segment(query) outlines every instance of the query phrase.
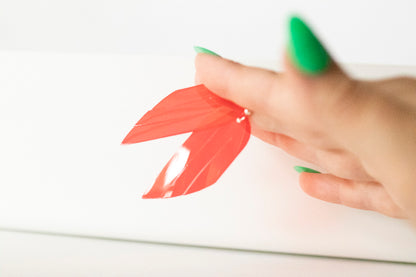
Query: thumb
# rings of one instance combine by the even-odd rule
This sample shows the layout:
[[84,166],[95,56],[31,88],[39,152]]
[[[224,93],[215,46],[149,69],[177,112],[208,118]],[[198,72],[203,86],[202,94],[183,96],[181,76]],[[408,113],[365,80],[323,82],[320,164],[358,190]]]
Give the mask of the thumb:
[[289,34],[287,51],[291,61],[298,70],[306,75],[313,76],[321,75],[331,67],[331,57],[325,48],[305,22],[298,17],[294,16],[289,19]]
[[284,59],[284,63],[286,71],[286,78],[296,87],[302,86],[307,88],[311,92],[312,90],[315,98],[317,94],[322,94],[326,97],[336,94],[349,93],[351,85],[353,82],[337,64],[332,58],[324,46],[304,21],[298,17],[292,16],[289,21],[288,44]]
[[349,121],[358,114],[356,108],[360,107],[359,102],[363,101],[363,96],[356,88],[359,82],[349,77],[334,60],[314,33],[303,20],[298,17],[294,16],[289,19],[288,34],[288,43],[284,58],[285,73],[284,80],[289,88],[292,88],[294,94],[297,94],[297,98],[304,102],[304,106],[308,114],[314,114],[316,119],[321,120],[331,127],[336,127],[342,125],[344,119]]

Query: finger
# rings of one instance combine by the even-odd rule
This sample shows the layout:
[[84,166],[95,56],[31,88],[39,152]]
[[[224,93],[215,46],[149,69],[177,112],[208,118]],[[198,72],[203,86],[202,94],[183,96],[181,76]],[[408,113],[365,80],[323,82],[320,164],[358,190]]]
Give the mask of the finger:
[[317,159],[316,156],[316,151],[314,148],[299,142],[297,140],[285,135],[271,132],[260,129],[253,127],[252,130],[252,134],[264,141],[270,144],[274,145],[278,147],[290,155],[297,158],[310,163],[315,163]]
[[[321,111],[327,109],[327,104],[322,97],[314,97],[318,94],[310,83],[318,81],[316,79],[310,80],[307,76],[302,79],[296,77],[300,74],[280,74],[267,70],[242,65],[222,58],[204,54],[198,54],[196,58],[196,80],[202,83],[218,95],[230,100],[243,107],[250,109],[253,113],[252,120],[267,131],[282,133],[304,141],[309,141],[312,145],[320,147],[334,147],[333,142],[328,142],[326,133],[332,130],[325,127],[324,122],[328,114]],[[335,95],[329,85],[325,90],[330,94]],[[318,102],[312,98],[317,98],[321,103]],[[322,123],[317,126],[316,122]]]
[[222,97],[230,100],[241,106],[257,111],[267,109],[271,95],[274,90],[273,87],[277,85],[278,74],[268,70],[252,67],[245,66],[229,60],[214,56],[205,54],[198,54],[195,61],[196,71],[196,80],[204,84],[209,89]]
[[335,176],[327,174],[322,174],[302,173],[299,178],[299,180],[301,187],[308,195],[321,200],[346,206],[359,209],[376,211],[391,217],[401,218],[405,218],[403,211],[396,205],[383,186],[374,182],[357,182],[350,180],[339,178]]
[[[352,82],[329,56],[326,52],[321,56],[328,60],[320,70],[311,74],[305,71],[304,62],[295,53],[306,53],[311,52],[309,48],[301,49],[309,44],[301,43],[297,46],[296,41],[291,44],[295,50],[289,51],[286,66],[287,70],[283,75],[267,70],[246,66],[215,56],[203,54],[198,54],[196,58],[196,65],[197,79],[214,92],[242,106],[253,110],[255,114],[260,113],[268,116],[278,122],[278,124],[262,123],[267,131],[282,132],[303,141],[307,141],[312,138],[311,143],[322,146],[328,142],[322,134],[331,132],[333,128],[326,128],[325,123],[328,119],[333,119],[335,114],[343,114],[344,110],[350,111],[354,99],[348,92]],[[315,40],[320,49],[324,49],[314,36],[309,36],[309,40]],[[306,68],[311,67],[310,63]]]
[[322,150],[301,142],[295,139],[285,135],[266,131],[253,126],[252,131],[253,135],[270,144],[277,146],[290,155],[299,159],[315,165],[324,170],[342,178],[351,179],[358,181],[374,181],[373,177],[369,176],[355,156],[345,151],[336,149],[330,150]]

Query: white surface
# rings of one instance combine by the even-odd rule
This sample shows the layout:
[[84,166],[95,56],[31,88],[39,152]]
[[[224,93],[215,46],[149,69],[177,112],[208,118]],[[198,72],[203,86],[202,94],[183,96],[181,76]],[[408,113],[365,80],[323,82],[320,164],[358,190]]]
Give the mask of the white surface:
[[[188,58],[126,55],[76,55],[21,52],[0,52],[0,125],[2,129],[0,140],[0,226],[37,230],[44,230],[125,238],[241,248],[407,261],[416,261],[416,234],[406,223],[370,212],[355,210],[318,201],[307,196],[299,189],[293,165],[304,164],[289,157],[277,149],[252,138],[247,147],[215,185],[198,193],[184,197],[162,200],[143,200],[139,197],[152,183],[169,158],[184,140],[185,136],[170,138],[128,146],[120,146],[121,140],[139,118],[159,100],[173,90],[193,85],[193,60]],[[354,72],[363,71],[365,76],[380,75],[394,71],[416,73],[414,68],[357,67]]]
[[179,247],[110,241],[38,235],[6,232],[0,232],[0,276],[18,277],[79,276],[121,276],[125,277],[132,276],[225,276],[230,277],[239,276],[318,276],[322,277],[329,276],[399,276],[403,277],[416,275],[416,266],[406,265],[378,263],[359,261],[326,259],[230,251]]
[[416,0],[392,0],[366,1],[359,0],[339,1],[317,0],[259,0],[255,1],[243,0],[156,0],[77,0],[67,1],[45,0],[1,0],[0,5],[0,49],[24,49],[49,51],[104,52],[176,55],[193,55],[192,45],[203,45],[227,57],[240,60],[248,58],[264,60],[279,59],[285,46],[287,17],[292,13],[299,13],[305,16],[328,46],[335,57],[346,63],[393,64],[416,65],[416,39],[414,35]]

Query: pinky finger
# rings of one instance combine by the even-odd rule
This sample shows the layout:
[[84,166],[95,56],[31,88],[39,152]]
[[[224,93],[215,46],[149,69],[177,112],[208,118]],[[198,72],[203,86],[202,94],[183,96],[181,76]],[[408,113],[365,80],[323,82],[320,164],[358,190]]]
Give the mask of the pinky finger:
[[368,182],[354,181],[337,177],[329,174],[321,174],[305,173],[305,172],[300,175],[299,179],[300,185],[304,192],[313,197],[328,202],[335,203],[358,209],[369,210],[375,211],[391,217],[400,218],[404,218],[406,217],[400,207],[395,204],[383,186],[375,182]]

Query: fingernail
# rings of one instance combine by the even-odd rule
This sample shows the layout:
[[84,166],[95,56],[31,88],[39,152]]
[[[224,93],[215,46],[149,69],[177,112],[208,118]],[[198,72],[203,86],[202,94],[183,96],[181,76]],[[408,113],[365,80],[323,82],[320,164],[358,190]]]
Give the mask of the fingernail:
[[302,21],[299,17],[291,16],[289,23],[289,41],[288,50],[290,58],[297,68],[306,73],[312,75],[317,75],[328,69],[331,60],[329,55],[323,46],[304,21]]
[[294,168],[297,172],[302,173],[302,172],[313,173],[320,173],[322,172],[316,171],[316,170],[305,167],[299,166],[294,166]]
[[202,47],[198,46],[194,46],[194,51],[195,49],[196,53],[201,53],[208,54],[220,57],[221,56],[216,53],[212,51]]

